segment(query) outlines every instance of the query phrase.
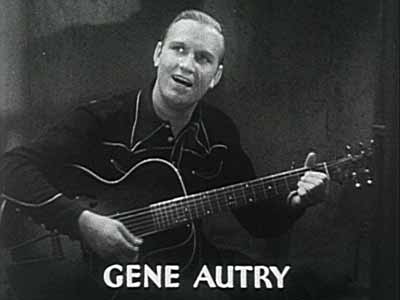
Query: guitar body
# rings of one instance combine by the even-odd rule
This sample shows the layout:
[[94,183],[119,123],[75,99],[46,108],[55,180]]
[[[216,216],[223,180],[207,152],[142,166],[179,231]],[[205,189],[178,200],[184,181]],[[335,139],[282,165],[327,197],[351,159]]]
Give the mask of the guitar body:
[[[42,299],[44,292],[40,290],[43,285],[52,289],[67,287],[75,292],[89,274],[95,277],[97,282],[101,278],[105,266],[118,262],[105,262],[100,260],[77,241],[72,241],[68,237],[50,232],[24,215],[12,204],[8,202],[1,225],[7,230],[3,234],[2,240],[16,262],[12,267],[11,276],[17,283],[24,278],[30,277],[27,288],[26,281],[21,282],[26,293],[31,287],[30,298],[35,294],[42,295],[37,299]],[[171,164],[161,159],[147,159],[135,165],[117,182],[110,183],[104,178],[76,166],[67,167],[52,183],[66,195],[97,213],[108,216],[146,207],[158,202],[184,195],[186,190],[181,176]],[[151,214],[141,215],[139,209],[139,215],[132,217],[136,220],[137,226],[132,228],[128,226],[132,233],[141,236],[144,230],[149,234],[143,235],[144,243],[140,250],[139,263],[158,264],[181,264],[181,269],[192,264],[196,250],[196,230],[194,224],[189,222],[171,229],[165,230],[152,234],[152,227],[155,223],[151,219]],[[70,297],[68,291],[62,291],[57,294]],[[165,218],[169,218],[169,210],[165,210]],[[33,241],[42,236],[46,237],[38,241]],[[129,218],[122,223],[130,224]],[[29,273],[30,266],[32,271]]]

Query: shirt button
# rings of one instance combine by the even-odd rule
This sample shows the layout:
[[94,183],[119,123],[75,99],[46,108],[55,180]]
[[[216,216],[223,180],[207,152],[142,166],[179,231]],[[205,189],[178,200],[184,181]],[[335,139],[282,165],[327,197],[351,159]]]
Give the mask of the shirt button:
[[174,137],[173,136],[169,136],[168,139],[167,139],[169,143],[172,143],[174,141]]

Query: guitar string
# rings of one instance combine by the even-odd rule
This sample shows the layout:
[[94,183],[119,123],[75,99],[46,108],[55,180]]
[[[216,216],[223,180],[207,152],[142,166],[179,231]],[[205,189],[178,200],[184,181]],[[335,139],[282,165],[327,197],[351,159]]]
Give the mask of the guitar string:
[[[135,234],[139,236],[142,236],[151,234],[170,229],[175,224],[171,224],[171,226],[167,226],[170,224],[166,223],[165,222],[164,227],[159,228],[154,228],[157,226],[156,225],[152,220],[148,220],[150,221],[149,223],[145,225],[143,224],[139,227],[133,222],[126,224],[127,229],[131,231]],[[273,198],[279,196],[277,195],[273,195]],[[243,200],[246,197],[242,197]],[[221,196],[217,196],[215,197],[219,197]]]
[[[182,209],[179,211],[180,207],[177,207],[167,210],[163,210],[160,206],[159,211],[161,215],[159,219],[158,218],[159,222],[155,221],[151,215],[143,216],[140,218],[135,218],[129,222],[124,222],[124,225],[128,227],[136,233],[142,230],[153,230],[157,227],[162,230],[174,225],[178,225],[176,221],[183,212]],[[207,199],[212,207],[213,200],[221,201],[219,200],[226,198],[218,195],[210,195]],[[206,215],[207,205],[206,203],[200,204],[196,203],[198,207],[202,207],[203,214]],[[223,208],[229,209],[230,207],[226,202]],[[246,199],[242,196],[236,196],[237,200],[241,198]],[[202,214],[196,214],[199,218]],[[188,221],[190,219],[185,219]],[[151,213],[151,211],[148,212]]]
[[[118,219],[122,218],[126,215],[130,216],[133,213],[139,212],[139,214],[141,210],[145,210],[149,208],[150,207],[143,207],[145,208],[141,208],[129,210],[122,213],[111,215],[108,217],[114,218],[118,218]],[[268,180],[269,177],[263,177],[265,178],[260,178],[252,180],[251,182],[263,181]],[[225,189],[229,188],[243,184],[244,183],[237,183],[239,184],[234,184],[229,186],[218,188],[217,189]],[[194,196],[198,196],[198,194],[193,194],[182,198],[188,199]],[[292,171],[296,171],[298,170],[299,173],[302,173],[308,169],[301,169],[294,170]],[[155,203],[155,205],[163,205],[164,203],[169,204],[167,201],[163,202]],[[271,182],[276,181],[277,181],[281,178],[275,178],[271,180]],[[296,176],[296,174],[292,173],[290,173],[294,176]]]
[[[128,218],[132,216],[136,213],[141,214],[143,210],[147,210],[152,208],[148,207],[143,207],[145,208],[141,208],[129,210],[122,213],[111,215],[109,217],[115,218],[119,220],[123,220],[125,217],[129,217]],[[204,193],[194,194],[185,197],[181,197],[183,198],[182,200],[188,201],[187,203],[190,203],[192,201],[197,201],[198,199],[194,199],[190,200],[189,198],[201,197],[203,195],[208,192],[202,192]],[[221,189],[229,189],[227,188],[233,189],[242,185],[244,185],[244,183],[240,183],[236,184],[211,190],[207,193],[211,193],[216,190]],[[299,173],[290,173],[292,174],[286,177],[287,178],[297,176],[302,173],[304,173],[304,169],[299,169]],[[159,202],[154,205],[159,207],[162,205],[168,205],[172,202],[164,201],[166,202]],[[258,181],[264,181],[267,179],[265,178],[257,178],[259,179],[252,180],[250,184],[256,183]],[[275,183],[273,182],[278,182],[282,179],[280,178],[275,178],[270,182]],[[177,198],[176,201],[177,201],[181,200],[181,199]],[[265,184],[264,182],[261,184]]]
[[[180,214],[185,213],[185,209],[190,206],[190,204],[194,203],[194,209],[196,209],[196,205],[203,214],[209,209],[214,210],[212,198],[219,200],[226,198],[219,198],[217,194],[215,196],[212,192],[207,195],[202,194],[202,195],[195,194],[188,202],[188,198],[184,199],[178,199],[175,202],[173,207],[170,207],[170,203],[165,203],[165,205],[169,205],[169,207],[163,207],[160,205],[157,207],[147,208],[147,211],[143,212],[143,211],[139,214],[148,213],[141,218],[137,218],[138,214],[133,214],[130,216],[121,218],[117,215],[117,219],[124,221],[128,220],[133,217],[136,217],[139,221],[145,217],[149,214],[156,213],[154,214],[161,213],[161,219],[164,218],[163,214],[165,214],[166,221],[168,222],[169,216],[174,219],[176,213]],[[241,185],[233,188],[223,188],[227,191],[231,193],[241,192],[245,186]],[[257,193],[261,192],[265,193],[265,187],[263,182],[261,191],[258,187],[260,184],[253,186],[253,190]],[[227,204],[228,200],[225,203],[217,201],[216,206],[220,206],[225,204],[225,208],[231,207]],[[182,208],[182,202],[186,205]],[[203,197],[204,201],[199,202]],[[290,180],[292,178],[286,178],[286,180]],[[209,201],[209,205],[205,202],[205,201]],[[280,190],[280,186],[276,188]],[[267,195],[267,197],[271,197],[271,195]],[[288,184],[285,183],[286,187]],[[172,215],[169,215],[170,212]],[[294,175],[290,175],[293,177]],[[138,225],[141,223],[137,223]]]
[[[158,207],[159,211],[161,215],[159,219],[160,222],[154,222],[153,216],[147,216],[147,221],[145,215],[140,218],[135,218],[130,222],[124,222],[125,225],[130,227],[136,229],[136,231],[145,227],[154,227],[158,225],[157,223],[161,223],[160,230],[163,226],[168,228],[170,226],[177,225],[176,219],[186,212],[184,210],[187,206],[187,202],[185,207],[181,206],[183,199],[179,199],[176,203],[175,207],[163,208],[165,207]],[[233,208],[228,204],[225,196],[221,196],[217,194],[210,193],[207,198],[207,196],[193,197],[196,198],[190,201],[194,204],[194,208],[199,207],[202,212],[198,217],[202,215],[206,215],[208,211],[216,211],[213,207],[213,203],[223,204],[224,208],[229,209]],[[240,193],[244,195],[235,195],[236,199],[237,199],[236,203],[240,205],[240,202],[248,198],[244,191],[244,189],[236,186],[236,190],[232,189],[231,193]],[[264,184],[260,190],[260,184],[257,185],[259,186],[255,185],[253,189],[256,195],[261,193],[265,194],[266,190]],[[268,198],[277,197],[280,193],[277,195],[270,195],[266,197]],[[219,203],[220,199],[221,200],[225,200],[225,203]],[[208,201],[210,206],[206,205],[208,204],[203,201]],[[152,214],[151,209],[148,213]],[[198,200],[205,200],[199,202]],[[282,184],[286,187],[286,184]],[[280,187],[276,188],[280,190]],[[189,221],[186,216],[186,220]],[[126,220],[131,218],[125,218]],[[224,188],[227,190],[229,188]],[[292,178],[294,175],[291,175]]]
[[[206,202],[199,202],[199,200],[203,199],[207,202],[207,199],[212,207],[213,202],[210,202],[208,198],[215,196],[215,190],[212,190],[206,193],[194,194],[187,197],[183,197],[177,198],[172,204],[175,206],[171,207],[171,202],[161,202],[156,204],[157,206],[143,208],[139,208],[140,212],[136,213],[136,210],[131,210],[128,216],[125,212],[125,215],[121,217],[121,213],[111,217],[124,222],[132,218],[136,218],[140,219],[140,215],[155,213],[159,212],[168,214],[169,211],[175,212],[180,209],[184,209],[188,207],[192,204],[194,204],[194,209],[198,208],[202,211],[208,210],[204,206]],[[240,184],[228,187],[220,188],[220,189],[230,193],[240,192],[244,189],[246,184]],[[265,183],[258,183],[250,186],[256,189],[258,188],[257,192],[264,191],[265,189]],[[277,187],[277,191],[282,185],[286,186],[287,183],[280,185],[278,180],[273,180],[278,182],[273,185]],[[294,174],[289,177],[299,176],[299,174],[295,175]],[[292,178],[285,178],[286,180],[290,180]],[[262,186],[261,191],[258,187]],[[183,203],[186,206],[182,206]]]
[[[137,226],[133,226],[135,222],[128,223],[128,229],[133,230],[134,228],[138,235],[149,234],[150,234],[158,232],[157,230],[154,230],[155,225],[153,220],[150,220],[150,224],[138,228]],[[213,197],[217,202],[222,199],[227,199],[223,196],[221,196],[217,194],[214,194],[210,193],[209,197],[201,197],[200,199],[202,198],[209,201],[212,209]],[[237,200],[239,200],[235,202],[238,203],[241,199],[247,202],[247,198],[243,188],[241,190],[243,196],[237,196]],[[337,164],[342,164],[345,162],[350,161],[350,159],[346,159],[344,160],[334,162],[336,163],[331,163],[330,166],[339,165]],[[165,210],[167,223],[164,224],[165,227],[160,230],[165,230],[169,228],[168,223],[169,222],[168,217],[168,211]],[[171,208],[173,212],[177,212],[179,208],[180,207],[174,207],[176,208]],[[263,182],[263,186],[261,190],[263,194],[264,193],[266,192],[265,187]],[[296,176],[295,174],[291,174],[290,176],[285,176],[287,177],[283,179],[291,179],[288,177],[292,177]],[[238,187],[245,186],[245,184],[241,184],[237,185],[232,186],[234,187]],[[261,191],[259,190],[253,189],[256,197],[257,193]],[[206,209],[203,202],[199,207],[201,206],[205,209]],[[225,189],[232,188],[232,187],[225,187],[220,189]],[[170,215],[171,219],[172,221],[174,217],[174,215]],[[272,198],[277,196],[279,195],[271,195],[270,198],[273,197]],[[181,202],[185,199],[181,198],[183,199],[179,199],[180,203]],[[226,204],[226,208],[230,208],[230,206]],[[287,182],[286,182],[285,183],[286,188],[288,184]],[[205,215],[205,211],[203,209],[203,215]],[[324,163],[325,168],[328,165]],[[253,186],[257,187],[257,183]],[[143,232],[139,232],[138,230],[139,229]],[[237,193],[237,188],[236,191],[232,191]],[[298,176],[299,176],[299,172],[297,175]],[[174,225],[176,224],[172,224],[170,225]],[[258,186],[260,185],[259,183]],[[197,199],[192,199],[195,200]]]
[[[169,213],[168,210],[164,210],[164,211],[166,215],[164,221],[162,218],[160,219],[161,225],[163,221],[164,223],[164,229],[168,229],[169,226],[175,225],[176,221],[174,221],[176,216],[175,213],[179,213],[179,208],[183,209],[177,205],[181,204],[177,202],[175,207],[169,209]],[[211,200],[217,200],[217,206],[219,202],[221,196],[217,194],[213,195],[214,194],[210,194],[209,197],[208,197],[203,198],[209,202],[211,207],[209,207],[212,211],[213,209],[213,201]],[[247,197],[242,188],[242,190],[243,196],[241,196],[237,197],[237,202],[238,204],[242,198],[245,202]],[[200,203],[199,207],[203,206],[203,215],[206,215],[206,211],[207,209],[205,207],[206,203]],[[151,220],[149,220],[150,224],[149,224],[152,228],[155,226],[154,221],[152,218]],[[255,196],[260,192],[260,189],[254,189],[254,191],[256,195]],[[132,222],[127,224],[135,225],[139,225],[141,223],[133,224],[136,222]],[[264,186],[261,190],[262,193],[265,193],[265,188]],[[231,208],[228,204],[225,207],[230,209]],[[180,203],[184,199],[179,199]],[[222,196],[222,200],[226,197]],[[168,215],[169,214],[172,210],[172,214]],[[292,177],[295,175],[289,175]],[[287,187],[286,181],[285,183],[286,187]],[[272,196],[276,196],[278,195],[274,195]],[[162,207],[158,208],[162,209]],[[171,219],[171,223],[169,219]],[[269,199],[271,196],[270,194]],[[160,216],[163,217],[165,216]]]
[[[273,179],[270,178],[273,176],[269,176],[255,179],[251,181],[251,184],[255,183],[259,181],[264,181],[268,180],[271,182],[281,181],[282,177],[284,177],[286,172],[290,174],[286,178],[293,176],[297,176],[302,173],[311,169],[303,167],[298,169],[288,171],[278,174],[274,175]],[[129,217],[137,212],[141,213],[141,211],[149,209],[149,207],[140,208],[129,210],[122,213],[112,215],[108,216],[112,218],[122,219],[126,216]],[[324,170],[326,165],[327,167],[331,167],[337,164],[342,164],[345,162],[339,160],[332,162],[325,164],[326,163],[321,163],[316,166],[317,168],[319,167]],[[237,186],[243,185],[245,183],[240,183],[232,185],[226,187],[218,188],[217,189],[222,189],[233,188]],[[163,202],[156,203],[157,206],[166,205],[171,204],[167,201]],[[197,194],[193,194],[185,197],[183,200],[187,200],[191,197],[199,195]],[[215,190],[215,189],[210,191],[211,192]],[[280,175],[280,177],[277,176]],[[198,199],[193,199],[196,200]]]
[[[213,210],[213,199],[218,201],[225,198],[225,196],[219,199],[219,194],[213,194],[211,189],[208,195],[202,194],[194,194],[194,199],[187,201],[187,198],[183,197],[175,202],[175,207],[161,207],[167,205],[171,203],[160,203],[157,208],[143,208],[148,211],[142,211],[141,214],[149,214],[131,222],[123,223],[138,232],[140,230],[147,230],[150,228],[161,227],[163,226],[167,228],[172,225],[175,225],[176,221],[175,217],[179,217],[179,209],[185,209],[181,205],[184,200],[186,205],[191,202],[194,203],[194,208],[199,207],[199,208],[203,207],[203,215],[206,215],[208,210],[205,205],[204,201],[197,201],[203,199],[209,202],[212,210]],[[247,196],[246,196],[244,188],[248,185],[243,183],[225,187],[226,190],[231,189],[233,193],[238,192],[242,192],[244,196],[236,196],[237,201],[235,202],[239,205],[240,200],[246,201]],[[263,194],[266,191],[264,182],[261,183],[262,187],[260,190],[260,183],[253,183],[259,181],[264,181],[266,178],[260,178],[251,182],[255,196],[261,191]],[[309,168],[302,168],[297,170],[288,171],[290,175],[282,177],[286,180],[291,179],[291,177],[298,176]],[[154,222],[153,213],[152,209],[157,209],[160,214],[158,222]],[[276,183],[275,185],[277,189],[283,178],[275,178],[271,181],[278,181],[278,186]],[[134,213],[122,219],[122,221],[132,218],[136,218]],[[330,163],[329,166],[332,166],[336,164],[343,163],[343,161],[337,161],[334,163]],[[288,188],[288,183],[286,182],[281,184]],[[228,204],[225,208],[231,208]],[[154,224],[159,222],[161,226]],[[116,219],[120,219],[119,214]],[[327,164],[319,164],[323,166]],[[181,213],[186,211],[182,210]]]
[[[168,211],[164,208],[174,211],[182,207],[177,207],[183,202],[188,205],[194,203],[195,205],[199,203],[198,201],[199,199],[204,198],[207,200],[207,196],[213,195],[217,190],[230,190],[230,192],[234,193],[238,191],[242,191],[246,185],[245,183],[241,183],[225,187],[211,190],[210,191],[197,194],[193,194],[186,197],[182,197],[176,198],[173,204],[175,204],[175,207],[161,207],[164,206],[170,206],[172,202],[168,201],[157,203],[156,202],[156,206],[143,208],[135,209],[121,213],[111,217],[115,218],[122,221],[135,217],[144,213],[148,213],[152,210],[160,209],[164,209],[164,213]],[[254,182],[260,181],[259,179],[251,181],[248,185],[257,188],[261,186],[264,190],[266,182],[256,183]],[[281,179],[276,179],[272,180],[274,186],[276,186],[279,190]],[[289,175],[284,178],[287,180],[293,179],[290,177],[298,177],[302,172],[298,173]],[[202,206],[205,203],[200,203],[198,207]],[[286,183],[282,184],[286,186]]]

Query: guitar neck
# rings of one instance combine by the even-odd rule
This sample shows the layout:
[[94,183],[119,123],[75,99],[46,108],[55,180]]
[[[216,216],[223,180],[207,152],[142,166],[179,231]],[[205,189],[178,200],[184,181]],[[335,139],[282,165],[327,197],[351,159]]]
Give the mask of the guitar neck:
[[[255,203],[263,201],[267,201],[282,195],[286,195],[291,191],[297,189],[297,183],[306,171],[310,170],[310,168],[304,167],[272,175],[207,191],[179,197],[168,200],[155,203],[147,207],[127,212],[113,216],[123,222],[129,221],[129,228],[139,236],[143,236],[163,231],[192,221],[210,215],[246,206]],[[348,164],[360,158],[350,156],[328,163],[319,163],[311,169],[326,173],[332,179],[340,179],[341,174]],[[143,227],[139,220],[135,222],[135,216],[145,217],[149,224]],[[138,228],[142,228],[139,232]]]
[[174,227],[210,215],[235,209],[249,205],[253,203],[264,201],[275,198],[281,195],[285,195],[297,188],[297,182],[307,169],[303,168],[282,173],[232,185],[190,195],[176,198],[156,203],[150,206],[153,218],[157,228],[160,231]]

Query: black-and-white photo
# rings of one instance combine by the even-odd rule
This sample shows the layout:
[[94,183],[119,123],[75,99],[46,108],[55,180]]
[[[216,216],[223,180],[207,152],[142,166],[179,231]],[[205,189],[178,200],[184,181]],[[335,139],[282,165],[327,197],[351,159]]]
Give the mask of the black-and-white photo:
[[104,0],[0,0],[0,300],[94,299],[98,300],[157,299],[385,300],[398,299],[398,103],[398,3],[394,0],[263,1],[225,0],[216,1]]

